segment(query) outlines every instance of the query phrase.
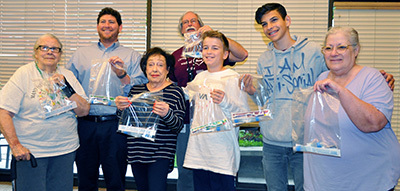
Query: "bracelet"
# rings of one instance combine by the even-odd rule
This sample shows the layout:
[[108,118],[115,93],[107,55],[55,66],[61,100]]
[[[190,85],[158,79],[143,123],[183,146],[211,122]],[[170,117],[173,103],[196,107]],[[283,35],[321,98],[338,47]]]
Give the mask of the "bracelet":
[[76,93],[74,89],[72,87],[68,82],[66,78],[64,78],[65,80],[65,85],[61,87],[60,88],[67,97],[69,98],[74,94]]
[[127,72],[125,71],[124,70],[124,74],[120,76],[117,75],[118,78],[121,79],[122,79],[127,76]]

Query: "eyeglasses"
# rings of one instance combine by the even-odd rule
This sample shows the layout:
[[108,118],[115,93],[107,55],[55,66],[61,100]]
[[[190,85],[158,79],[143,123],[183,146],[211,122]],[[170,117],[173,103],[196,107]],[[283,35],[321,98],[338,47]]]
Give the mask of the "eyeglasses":
[[353,45],[341,45],[334,47],[326,46],[322,47],[321,51],[326,54],[328,54],[333,53],[331,52],[335,49],[333,48],[336,48],[336,52],[339,54],[341,54],[345,53],[347,49],[351,46]]
[[44,52],[48,52],[48,50],[49,50],[54,53],[58,53],[61,52],[61,48],[57,47],[50,47],[42,45],[39,45],[37,49],[35,50],[39,49]]
[[189,22],[193,24],[194,24],[199,21],[195,18],[191,19],[190,21],[188,20],[186,20],[182,21],[183,26],[184,25],[188,25],[189,23]]

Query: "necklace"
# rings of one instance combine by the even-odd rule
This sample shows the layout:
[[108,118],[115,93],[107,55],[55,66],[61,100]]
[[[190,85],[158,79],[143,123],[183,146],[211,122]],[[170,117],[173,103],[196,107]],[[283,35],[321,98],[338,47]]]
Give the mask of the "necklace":
[[[43,78],[44,78],[42,70],[38,67],[38,64],[36,60],[35,63],[36,68],[40,74],[43,80]],[[51,75],[46,72],[46,74],[49,76],[53,76]],[[58,67],[57,65],[55,72],[56,70],[57,72]]]

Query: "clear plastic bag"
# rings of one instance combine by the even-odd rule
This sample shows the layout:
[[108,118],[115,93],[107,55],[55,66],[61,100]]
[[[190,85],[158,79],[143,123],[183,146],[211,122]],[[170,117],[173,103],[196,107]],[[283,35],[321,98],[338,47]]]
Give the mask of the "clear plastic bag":
[[52,117],[71,110],[76,108],[77,106],[76,102],[69,100],[64,94],[58,85],[50,79],[38,79],[33,81],[35,88],[35,92],[37,100],[38,99],[40,107],[39,112],[40,110],[40,116],[45,119]]
[[340,130],[339,126],[338,113],[340,102],[335,94],[326,92],[323,93],[315,92],[311,89],[301,90],[294,94],[294,99],[292,107],[293,129],[292,137],[295,144],[293,148],[294,151],[308,152],[313,153],[338,157],[341,156],[340,148],[341,142]]
[[[258,107],[263,109],[271,107],[269,105],[270,102],[269,99],[271,99],[271,95],[272,93],[267,85],[264,78],[260,75],[253,74],[252,76],[254,80],[253,81],[253,86],[256,88],[257,92],[252,98],[255,103]],[[243,88],[243,83],[242,86]]]
[[[111,95],[123,95],[123,90],[120,81],[116,76],[110,67],[115,67],[119,69],[125,69],[118,65],[110,64],[108,60],[98,59],[93,59],[91,65],[89,85],[88,92],[89,98],[88,102],[92,104],[101,104],[111,106],[115,106],[115,98]],[[121,87],[116,89],[112,87]]]
[[[272,119],[272,113],[269,107],[268,102],[269,97],[269,92],[266,87],[266,85],[264,81],[260,75],[252,75],[253,79],[253,85],[257,90],[257,94],[255,94],[252,98],[256,105],[257,109],[258,110],[253,110],[245,112],[236,113],[232,113],[232,121],[235,126],[246,123],[262,121],[263,120],[268,120]],[[243,89],[244,87],[243,81],[240,88]]]
[[155,140],[157,129],[158,124],[160,123],[160,119],[159,115],[153,113],[153,106],[155,101],[162,101],[162,92],[157,92],[153,93],[149,92],[139,94],[135,95],[130,99],[131,105],[126,109],[122,112],[121,117],[119,121],[118,132],[137,138],[141,137],[152,141],[156,141]]
[[196,32],[189,32],[191,33],[186,33],[184,34],[185,42],[184,49],[182,53],[183,55],[181,56],[187,57],[202,58],[202,52],[201,54],[202,48],[202,43],[201,36]]
[[214,80],[207,80],[202,81],[193,81],[189,83],[186,88],[188,92],[191,99],[190,105],[191,109],[192,118],[191,131],[192,134],[199,133],[209,133],[214,132],[225,131],[233,128],[228,124],[228,119],[219,105],[213,102],[212,98],[210,97],[210,93],[213,89],[217,89],[224,90],[225,82],[212,79]]

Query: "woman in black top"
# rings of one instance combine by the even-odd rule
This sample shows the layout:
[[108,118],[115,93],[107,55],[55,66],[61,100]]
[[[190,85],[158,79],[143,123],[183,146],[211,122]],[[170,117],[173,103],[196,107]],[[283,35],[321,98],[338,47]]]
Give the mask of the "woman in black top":
[[[147,51],[143,56],[140,63],[141,68],[149,81],[147,84],[137,85],[133,86],[129,92],[128,97],[145,92],[158,92],[162,93],[162,101],[155,101],[152,112],[159,116],[160,120],[157,125],[157,129],[154,141],[143,138],[128,137],[128,161],[131,165],[133,174],[139,191],[155,191],[166,190],[168,173],[173,169],[177,135],[183,126],[183,120],[185,108],[184,98],[184,94],[181,88],[171,83],[167,77],[169,72],[174,71],[174,58],[161,49],[156,47]],[[119,113],[129,107],[130,103],[127,97],[117,96],[116,103]]]

